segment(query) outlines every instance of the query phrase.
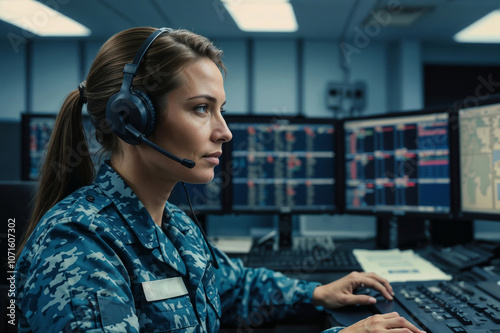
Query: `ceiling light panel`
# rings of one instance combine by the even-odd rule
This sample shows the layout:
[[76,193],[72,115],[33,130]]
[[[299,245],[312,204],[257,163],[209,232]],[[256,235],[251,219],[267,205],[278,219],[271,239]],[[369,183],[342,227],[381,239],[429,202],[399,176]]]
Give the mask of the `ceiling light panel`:
[[37,1],[29,0],[0,0],[0,19],[6,22],[28,31],[39,36],[88,36],[92,33],[88,28],[68,17]]
[[283,0],[222,0],[223,5],[233,18],[240,29],[244,31],[259,32],[294,32],[298,30],[298,26],[293,8],[289,1]]
[[500,43],[500,10],[495,10],[480,19],[459,32],[454,36],[454,40],[458,42],[469,43]]

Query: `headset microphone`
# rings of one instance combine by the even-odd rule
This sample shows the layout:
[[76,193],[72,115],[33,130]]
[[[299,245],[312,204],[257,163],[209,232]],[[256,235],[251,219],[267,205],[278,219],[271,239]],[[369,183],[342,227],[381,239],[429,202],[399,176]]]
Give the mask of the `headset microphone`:
[[129,124],[125,126],[126,131],[132,135],[133,137],[149,146],[165,156],[179,163],[188,168],[192,168],[195,166],[195,162],[191,160],[186,159],[182,159],[166,151],[160,147],[144,137],[144,134],[140,133],[136,128]]

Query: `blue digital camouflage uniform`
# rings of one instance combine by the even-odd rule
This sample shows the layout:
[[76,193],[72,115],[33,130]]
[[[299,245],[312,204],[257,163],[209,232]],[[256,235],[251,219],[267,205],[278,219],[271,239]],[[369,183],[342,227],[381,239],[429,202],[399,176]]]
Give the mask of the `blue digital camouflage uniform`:
[[[175,206],[167,202],[162,229],[156,225],[145,208],[129,187],[109,165],[103,164],[95,181],[90,185],[80,189],[61,201],[47,213],[31,236],[17,263],[17,296],[19,332],[217,332],[221,322],[248,328],[253,318],[269,321],[314,311],[311,294],[318,284],[287,278],[279,273],[264,269],[244,268],[240,260],[232,260],[215,248],[215,254],[221,268],[217,270],[212,267],[208,249],[198,228],[184,213]],[[145,288],[152,281],[161,281],[180,276],[188,292],[184,295],[162,296],[162,291],[152,288],[153,299],[146,299]],[[341,328],[328,330],[334,332]]]

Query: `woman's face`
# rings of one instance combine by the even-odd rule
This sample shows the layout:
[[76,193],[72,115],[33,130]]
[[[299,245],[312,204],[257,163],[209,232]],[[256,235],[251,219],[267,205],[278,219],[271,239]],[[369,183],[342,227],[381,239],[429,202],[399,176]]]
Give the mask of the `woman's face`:
[[180,75],[182,85],[167,94],[166,106],[162,116],[152,137],[152,141],[167,151],[183,159],[188,159],[195,162],[195,168],[189,169],[170,159],[155,152],[152,162],[161,170],[161,174],[165,177],[167,181],[195,183],[206,183],[212,180],[214,176],[214,167],[219,164],[219,157],[222,152],[222,143],[231,140],[232,135],[221,113],[226,100],[224,91],[222,74],[214,62],[207,58],[202,58],[184,68]]

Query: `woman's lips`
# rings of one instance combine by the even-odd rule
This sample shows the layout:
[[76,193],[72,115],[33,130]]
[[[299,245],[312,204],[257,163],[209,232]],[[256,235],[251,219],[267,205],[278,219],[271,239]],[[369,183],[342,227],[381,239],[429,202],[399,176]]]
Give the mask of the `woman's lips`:
[[211,154],[203,156],[204,159],[211,163],[215,165],[218,165],[219,163],[219,157],[220,157],[222,153],[220,152],[216,152]]

